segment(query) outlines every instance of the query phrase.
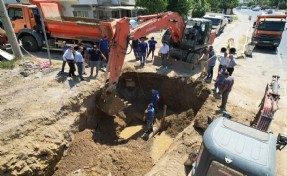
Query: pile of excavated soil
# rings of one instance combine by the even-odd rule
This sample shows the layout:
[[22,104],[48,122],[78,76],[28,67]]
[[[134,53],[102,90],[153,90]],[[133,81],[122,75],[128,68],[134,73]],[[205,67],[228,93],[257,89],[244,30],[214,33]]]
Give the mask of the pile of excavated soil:
[[86,130],[76,134],[73,141],[70,146],[63,158],[57,165],[57,169],[54,175],[59,176],[71,174],[79,172],[79,170],[87,175],[109,175],[107,174],[116,175],[143,175],[149,171],[153,165],[152,160],[150,156],[150,143],[147,142],[140,139],[135,140],[131,140],[125,144],[120,144],[112,140],[114,140],[111,136],[106,134],[103,132],[96,132],[92,130]]
[[166,133],[172,137],[176,137],[178,133],[182,132],[186,127],[190,125],[192,120],[193,120],[194,116],[194,112],[191,108],[190,110],[181,113],[177,115],[175,114],[169,116],[165,118],[165,123]]

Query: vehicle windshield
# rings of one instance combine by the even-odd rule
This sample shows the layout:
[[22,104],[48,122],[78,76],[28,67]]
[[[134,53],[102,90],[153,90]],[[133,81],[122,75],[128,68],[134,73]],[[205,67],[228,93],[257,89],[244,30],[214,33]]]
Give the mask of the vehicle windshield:
[[134,27],[138,26],[138,22],[133,20],[131,20],[130,23],[130,27],[134,28]]
[[216,26],[220,24],[220,19],[211,18],[205,17],[203,18],[210,20],[212,23],[212,25],[216,25]]
[[285,20],[284,22],[278,21],[279,22],[271,21],[261,21],[259,25],[258,26],[258,30],[271,31],[284,31],[285,25]]

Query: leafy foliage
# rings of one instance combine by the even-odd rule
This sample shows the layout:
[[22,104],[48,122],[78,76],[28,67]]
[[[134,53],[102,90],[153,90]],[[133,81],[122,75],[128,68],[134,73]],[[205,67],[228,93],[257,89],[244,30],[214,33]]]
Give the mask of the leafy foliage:
[[195,0],[192,12],[192,16],[193,18],[197,18],[197,17],[199,18],[204,16],[207,11],[209,11],[210,8],[208,3],[204,0]]
[[150,14],[160,13],[166,10],[166,8],[168,4],[168,0],[136,0],[136,6],[139,7],[143,7],[147,9]]
[[187,15],[190,10],[192,6],[193,0],[168,0],[168,4],[167,9],[169,11],[177,12],[181,15]]
[[220,1],[218,0],[206,0],[206,1],[210,6],[212,9],[217,9],[220,3]]
[[239,0],[222,0],[219,6],[220,8],[225,9],[230,9],[234,8],[239,5]]

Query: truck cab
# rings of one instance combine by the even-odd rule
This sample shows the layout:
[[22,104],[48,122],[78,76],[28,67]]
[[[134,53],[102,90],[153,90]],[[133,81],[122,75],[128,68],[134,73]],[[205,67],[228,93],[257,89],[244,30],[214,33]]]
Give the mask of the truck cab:
[[[275,176],[275,162],[276,149],[278,149],[278,145],[282,140],[281,136],[277,138],[271,133],[264,132],[246,125],[236,122],[224,117],[220,117],[212,122],[204,133],[203,140],[199,153],[194,155],[192,169],[189,175],[198,176],[243,176],[247,175],[258,176]],[[286,145],[286,136],[283,144]]]
[[263,14],[265,15],[261,15],[257,16],[257,19],[253,26],[254,30],[252,36],[252,43],[257,46],[267,46],[276,49],[280,44],[285,27],[286,19],[287,15],[275,15]]
[[30,51],[35,51],[39,49],[39,48],[43,46],[43,36],[37,32],[41,31],[41,26],[40,15],[38,9],[36,5],[26,4],[9,4],[7,8],[8,15],[15,33],[18,39],[22,41],[23,47],[29,50]]

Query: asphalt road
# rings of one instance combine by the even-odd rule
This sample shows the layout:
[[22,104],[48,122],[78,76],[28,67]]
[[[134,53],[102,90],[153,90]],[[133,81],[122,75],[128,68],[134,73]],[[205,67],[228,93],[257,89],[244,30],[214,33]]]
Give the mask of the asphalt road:
[[[279,83],[280,87],[279,90],[280,98],[279,103],[279,107],[278,111],[274,114],[274,119],[271,124],[269,130],[275,134],[280,133],[287,134],[287,123],[286,119],[287,109],[287,36],[286,31],[283,34],[283,38],[280,45],[277,49],[277,52],[265,47],[256,48],[253,53],[253,58],[248,57],[244,60],[237,60],[238,66],[236,67],[236,71],[234,75],[237,81],[236,83],[235,90],[237,89],[241,91],[235,92],[240,96],[235,101],[238,105],[241,101],[246,103],[250,106],[254,106],[254,108],[258,108],[257,106],[260,102],[262,97],[264,94],[264,87],[271,81],[272,75],[280,75]],[[237,26],[237,31],[232,32],[237,34],[241,30],[249,31],[248,32],[250,36],[253,30],[245,26],[251,26],[257,15],[262,13],[262,11],[256,12],[251,10],[245,9],[241,10],[235,12],[240,15],[242,20]],[[287,162],[286,156],[287,154],[287,149],[280,151],[276,151],[276,176],[286,176],[286,168],[283,163]],[[252,21],[248,21],[248,16],[252,17]],[[242,14],[247,15],[243,19]],[[244,98],[240,101],[240,97]]]
[[[285,30],[282,37],[281,43],[277,49],[277,54],[281,57],[285,59],[287,59],[287,31]],[[250,24],[254,24],[253,23],[256,19],[257,15],[259,15],[264,11],[260,10],[262,11],[253,11],[250,9],[241,9],[243,10],[238,10],[235,12],[241,13],[245,15],[247,15],[252,17],[251,21],[252,23]],[[281,13],[282,15],[282,12],[275,12],[274,10],[274,14],[279,14]],[[284,27],[287,28],[287,25]],[[266,49],[265,47],[264,49]]]

